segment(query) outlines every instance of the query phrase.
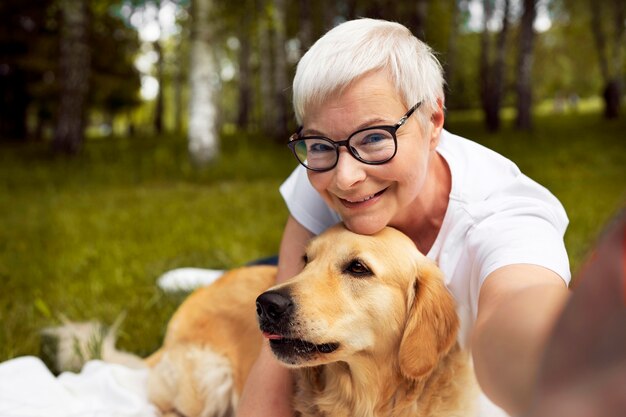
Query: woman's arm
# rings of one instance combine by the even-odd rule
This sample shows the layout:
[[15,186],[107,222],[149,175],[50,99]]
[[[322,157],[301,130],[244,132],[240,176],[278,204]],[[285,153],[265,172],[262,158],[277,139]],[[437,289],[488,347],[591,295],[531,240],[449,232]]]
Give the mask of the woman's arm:
[[472,338],[472,353],[477,377],[482,389],[492,401],[513,415],[517,415],[529,408],[540,361],[549,335],[568,297],[568,290],[563,280],[555,273],[539,266],[520,264],[500,268],[488,276],[481,288],[478,309],[478,315]]
[[[264,416],[271,417],[289,417],[293,416],[291,401],[293,383],[290,372],[276,360],[267,342],[265,342],[258,358],[251,370],[244,388],[237,412],[238,417],[247,417],[251,416],[260,417]],[[285,281],[300,272],[303,267],[303,256],[306,245],[313,235],[293,218],[289,216],[284,231],[279,252],[279,261],[277,279],[278,283]]]

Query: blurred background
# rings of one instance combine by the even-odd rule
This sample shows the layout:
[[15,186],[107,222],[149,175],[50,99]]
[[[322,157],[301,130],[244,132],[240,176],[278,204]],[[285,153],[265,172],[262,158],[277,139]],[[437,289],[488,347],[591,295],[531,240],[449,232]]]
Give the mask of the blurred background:
[[40,352],[40,329],[59,323],[62,315],[72,320],[99,320],[110,324],[123,313],[127,314],[120,336],[120,347],[145,356],[159,347],[167,319],[185,294],[165,293],[154,284],[160,274],[177,267],[231,268],[276,253],[287,212],[276,189],[296,164],[284,143],[295,128],[290,85],[298,59],[323,32],[346,20],[358,17],[382,18],[403,23],[435,49],[447,75],[447,129],[493,148],[516,162],[526,174],[549,188],[563,203],[571,219],[566,238],[573,273],[579,269],[603,226],[626,202],[626,110],[623,106],[626,65],[626,3],[622,0],[324,0],[318,1],[250,0],[0,0],[0,360]]

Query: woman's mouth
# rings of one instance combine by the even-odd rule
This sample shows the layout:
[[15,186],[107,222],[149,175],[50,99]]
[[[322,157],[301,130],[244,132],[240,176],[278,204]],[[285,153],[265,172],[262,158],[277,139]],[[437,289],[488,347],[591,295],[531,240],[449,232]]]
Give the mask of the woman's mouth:
[[351,200],[353,199],[349,199],[339,198],[339,199],[344,206],[348,208],[360,208],[367,207],[375,203],[379,198],[387,189],[386,188],[376,193],[362,198]]

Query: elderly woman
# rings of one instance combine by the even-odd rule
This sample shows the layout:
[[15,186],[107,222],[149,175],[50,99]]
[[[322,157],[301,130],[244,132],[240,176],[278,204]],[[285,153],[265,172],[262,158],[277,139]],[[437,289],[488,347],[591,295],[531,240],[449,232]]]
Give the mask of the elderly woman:
[[[355,233],[372,234],[390,225],[406,233],[423,253],[438,263],[446,277],[448,287],[456,299],[462,324],[462,340],[471,350],[478,380],[486,396],[509,413],[518,413],[527,409],[542,347],[565,300],[570,273],[563,237],[568,221],[562,206],[550,192],[527,177],[510,161],[488,149],[444,130],[444,98],[442,69],[430,48],[400,24],[363,18],[341,24],[319,39],[300,60],[293,84],[294,108],[300,127],[288,142],[300,164],[280,189],[290,212],[280,248],[278,281],[286,280],[302,270],[303,248],[311,238],[340,220]],[[266,345],[255,365],[241,399],[239,416],[293,416],[290,406],[291,384],[289,372],[278,364]]]

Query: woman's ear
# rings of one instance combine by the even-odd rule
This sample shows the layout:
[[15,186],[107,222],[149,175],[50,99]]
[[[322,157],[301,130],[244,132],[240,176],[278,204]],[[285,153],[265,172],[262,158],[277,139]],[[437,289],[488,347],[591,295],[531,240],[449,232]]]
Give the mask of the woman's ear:
[[442,273],[437,266],[426,258],[422,258],[419,262],[417,276],[415,282],[415,296],[408,312],[403,336],[400,344],[399,355],[400,370],[405,378],[412,379],[417,379],[427,375],[434,369],[439,361],[455,344],[459,325],[453,298],[445,286]]
[[430,121],[432,125],[430,132],[429,142],[430,144],[430,150],[432,151],[436,148],[439,143],[441,133],[443,129],[445,118],[445,114],[443,106],[443,99],[437,99],[437,104],[436,108],[431,115]]

